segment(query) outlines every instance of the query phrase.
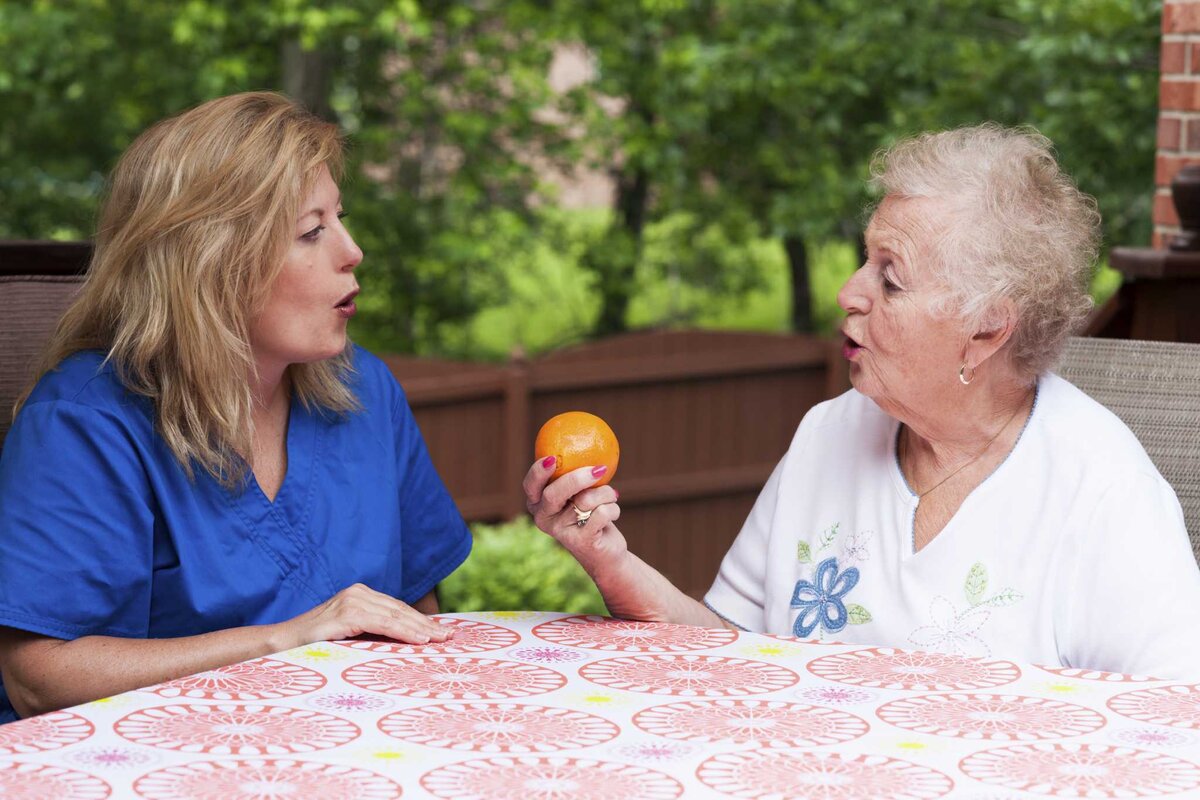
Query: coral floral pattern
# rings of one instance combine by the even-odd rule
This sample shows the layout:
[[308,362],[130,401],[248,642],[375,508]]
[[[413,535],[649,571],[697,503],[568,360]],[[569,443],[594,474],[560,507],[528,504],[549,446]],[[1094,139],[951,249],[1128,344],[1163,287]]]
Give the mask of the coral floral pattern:
[[896,800],[931,800],[945,796],[953,788],[953,781],[941,772],[905,761],[877,755],[845,756],[835,753],[784,751],[749,751],[714,756],[700,765],[696,774],[705,785],[722,793],[741,798],[819,798],[823,800],[877,800],[884,797]]
[[1093,744],[1057,743],[1013,746],[976,753],[962,760],[960,767],[965,774],[984,783],[1056,797],[1124,798],[1157,796],[1200,789],[1200,767],[1175,757],[1127,747],[1117,747]]
[[546,752],[590,747],[612,740],[620,733],[617,726],[601,717],[578,711],[532,705],[471,703],[470,704],[426,706],[394,713],[381,719],[378,728],[390,736],[426,746],[491,753],[517,753]]
[[808,671],[827,680],[865,687],[917,691],[946,691],[989,688],[1013,683],[1022,673],[1015,664],[1005,661],[977,659],[940,653],[900,650],[889,648],[870,648],[821,657],[809,662]]
[[1172,685],[1155,688],[1139,690],[1118,695],[1109,700],[1108,707],[1118,714],[1139,721],[1180,728],[1200,730],[1200,685]]
[[92,775],[51,765],[0,761],[0,797],[13,800],[51,800],[104,800],[112,796],[112,787],[105,781]]
[[717,700],[681,702],[648,708],[634,715],[633,724],[650,733],[674,739],[709,742],[726,742],[737,745],[754,743],[770,747],[808,747],[841,743],[860,738],[868,732],[869,726],[862,718],[837,710],[788,702],[753,700]]
[[150,800],[264,800],[277,797],[292,800],[393,800],[402,796],[402,787],[389,778],[365,769],[303,761],[268,759],[248,759],[236,761],[201,762],[159,770],[140,777],[133,785],[137,794]]
[[270,658],[260,658],[218,669],[204,672],[158,685],[146,690],[165,698],[178,698],[235,701],[268,700],[305,694],[319,690],[326,684],[326,679],[316,670]]
[[[449,644],[424,647],[373,639],[322,642],[0,726],[0,799],[116,798],[226,800],[416,800],[613,800],[697,798],[764,800],[1099,798],[1200,798],[1200,683],[1011,662],[1005,658],[846,644],[543,612],[494,612],[439,616],[457,632]],[[982,567],[969,574],[964,596],[972,608],[1003,614],[1007,603],[1021,602],[1015,590],[989,591]],[[866,610],[846,602],[846,615],[866,620]],[[839,575],[852,564],[849,538]],[[853,556],[853,564],[870,563],[865,552]],[[809,553],[813,565],[833,554]]]
[[544,757],[512,757],[463,762],[431,771],[421,779],[421,786],[438,798],[485,800],[610,800],[628,800],[634,798],[649,800],[672,800],[681,796],[683,788],[679,782],[661,772],[641,767],[584,759]]
[[927,695],[893,701],[880,707],[877,712],[880,719],[899,728],[932,735],[974,739],[1027,741],[1063,738],[1088,734],[1107,724],[1102,715],[1084,707],[1056,700],[1015,695],[971,694],[956,694]]
[[84,717],[70,712],[60,711],[29,718],[18,723],[0,726],[0,755],[22,755],[59,748],[79,743],[92,736],[95,731],[93,724]]
[[347,669],[342,676],[349,684],[373,691],[423,698],[463,700],[517,698],[554,691],[567,683],[566,677],[559,672],[540,666],[508,661],[459,657],[432,657],[428,658],[390,658],[367,662]]
[[340,746],[357,738],[361,731],[355,724],[329,714],[277,706],[223,704],[219,705],[174,705],[150,708],[129,714],[118,721],[114,729],[118,735],[134,743],[183,752],[222,755],[267,755],[309,752]]
[[370,636],[338,641],[339,645],[353,649],[371,652],[408,655],[452,655],[469,654],[503,649],[520,642],[520,635],[508,628],[479,621],[440,616],[434,616],[440,623],[453,629],[453,638],[444,642],[419,645],[404,643],[382,637]]
[[725,629],[706,629],[693,626],[658,624],[610,619],[587,615],[569,617],[538,625],[532,629],[533,635],[557,645],[613,652],[660,653],[690,651],[714,648],[730,644],[738,638],[738,632]]
[[611,659],[590,663],[580,668],[579,676],[602,686],[642,693],[688,696],[719,697],[750,695],[776,691],[794,685],[800,678],[793,671],[768,663],[739,658],[693,655],[647,655]]

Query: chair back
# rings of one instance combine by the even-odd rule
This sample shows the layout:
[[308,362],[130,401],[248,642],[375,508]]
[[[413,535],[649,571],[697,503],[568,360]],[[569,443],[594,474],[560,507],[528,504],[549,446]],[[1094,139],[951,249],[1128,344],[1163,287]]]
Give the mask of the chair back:
[[1182,507],[1193,550],[1200,562],[1200,344],[1074,337],[1070,340],[1056,372],[1116,414],[1135,434],[1162,475],[1174,488]]
[[2,242],[0,246],[0,449],[12,423],[12,408],[16,398],[28,385],[44,346],[81,285],[90,251],[88,243]]

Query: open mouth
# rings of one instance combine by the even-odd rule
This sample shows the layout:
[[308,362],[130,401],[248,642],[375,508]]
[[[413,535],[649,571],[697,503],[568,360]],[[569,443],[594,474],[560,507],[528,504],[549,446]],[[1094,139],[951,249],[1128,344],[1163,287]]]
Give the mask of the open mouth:
[[357,310],[354,300],[359,293],[360,289],[356,288],[335,305],[335,310],[344,316],[349,317],[353,316]]
[[844,357],[850,360],[854,359],[862,349],[862,346],[854,339],[849,336],[844,334],[844,341],[842,351]]

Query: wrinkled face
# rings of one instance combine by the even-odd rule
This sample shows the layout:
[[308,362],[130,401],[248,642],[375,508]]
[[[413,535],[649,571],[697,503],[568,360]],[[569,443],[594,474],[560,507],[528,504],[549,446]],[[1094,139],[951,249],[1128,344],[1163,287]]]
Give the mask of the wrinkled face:
[[867,259],[838,293],[838,302],[848,315],[841,329],[846,338],[843,351],[850,362],[850,378],[855,389],[874,400],[884,411],[903,420],[921,416],[942,404],[958,382],[957,374],[968,340],[961,321],[934,312],[940,288],[931,266],[932,248],[944,213],[937,200],[887,196],[874,215],[866,231]]
[[295,222],[292,242],[264,307],[250,325],[251,344],[261,374],[268,375],[294,364],[318,361],[338,355],[345,348],[347,323],[356,311],[353,299],[359,288],[352,271],[362,261],[362,254],[341,221],[342,212],[340,192],[327,169],[323,167],[312,190],[301,206],[301,215]]

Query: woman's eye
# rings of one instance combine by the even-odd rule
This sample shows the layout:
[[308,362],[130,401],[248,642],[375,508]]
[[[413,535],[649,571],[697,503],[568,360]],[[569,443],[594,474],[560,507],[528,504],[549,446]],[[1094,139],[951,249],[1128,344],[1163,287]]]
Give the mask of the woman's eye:
[[888,277],[886,273],[881,273],[882,284],[886,293],[894,293],[900,291],[901,287],[895,283]]
[[322,231],[325,229],[325,226],[320,225],[300,236],[301,240],[312,241],[317,239]]

